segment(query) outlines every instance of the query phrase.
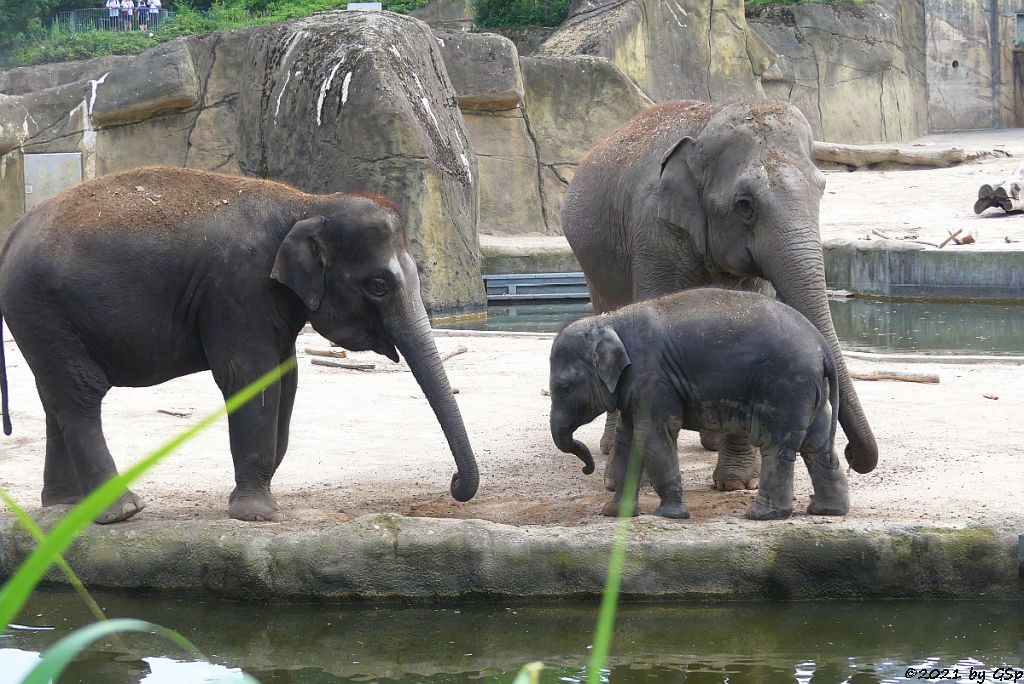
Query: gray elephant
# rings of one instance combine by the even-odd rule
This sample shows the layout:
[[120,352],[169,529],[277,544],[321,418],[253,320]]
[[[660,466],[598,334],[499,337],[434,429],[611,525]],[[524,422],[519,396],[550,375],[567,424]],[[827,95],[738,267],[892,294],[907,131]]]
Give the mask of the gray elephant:
[[[649,107],[604,140],[581,162],[565,198],[562,214],[564,232],[585,273],[596,312],[608,312],[634,302],[693,287],[712,285],[768,292],[768,280],[780,299],[804,314],[826,339],[835,359],[843,401],[839,419],[849,441],[845,455],[854,471],[869,473],[877,464],[877,445],[848,374],[829,313],[818,219],[824,178],[811,161],[811,130],[800,111],[785,102],[719,105],[694,102],[670,102]],[[757,456],[745,431],[727,434],[719,445],[703,434],[702,443],[720,450],[714,478],[717,489],[757,488],[759,474]],[[607,453],[609,429],[601,449]]]
[[[47,435],[42,505],[72,504],[117,473],[101,429],[100,401],[112,386],[148,386],[208,368],[226,398],[294,355],[296,336],[308,321],[324,337],[351,350],[372,350],[397,361],[401,351],[439,420],[459,468],[451,483],[451,496],[463,502],[475,496],[479,474],[463,421],[436,349],[420,294],[417,270],[396,210],[381,197],[344,194],[314,196],[275,182],[176,168],[147,168],[108,176],[76,186],[30,210],[15,226],[0,258],[0,310],[33,372],[46,416]],[[228,418],[236,485],[229,499],[229,516],[243,520],[278,520],[283,516],[270,491],[271,479],[285,456],[298,373],[295,369]],[[144,508],[139,498],[129,491],[96,521],[103,523],[125,520]],[[5,368],[0,378],[5,433],[10,435]]]
[[762,294],[713,288],[698,288],[627,306],[607,315],[589,317],[571,324],[556,337],[550,355],[551,433],[557,447],[584,460],[584,472],[593,472],[594,462],[587,447],[572,437],[576,429],[606,411],[619,410],[620,422],[611,463],[616,495],[603,509],[603,515],[618,516],[631,449],[642,449],[643,465],[661,501],[655,515],[672,518],[689,518],[682,491],[676,445],[679,429],[702,430],[714,433],[744,432],[761,449],[763,474],[759,491],[745,516],[754,520],[788,518],[793,508],[793,467],[798,451],[804,459],[815,491],[807,512],[818,515],[845,515],[850,509],[845,475],[833,450],[839,403],[837,368],[825,339],[799,312]]

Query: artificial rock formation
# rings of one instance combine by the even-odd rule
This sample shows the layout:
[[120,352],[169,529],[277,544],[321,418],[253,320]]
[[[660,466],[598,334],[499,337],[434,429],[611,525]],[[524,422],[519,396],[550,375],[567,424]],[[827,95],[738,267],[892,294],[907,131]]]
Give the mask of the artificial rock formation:
[[478,176],[476,162],[437,43],[427,25],[411,17],[383,12],[332,12],[260,28],[252,33],[240,81],[247,84],[240,98],[238,117],[238,162],[243,173],[282,180],[310,192],[369,191],[384,194],[398,206],[422,274],[421,290],[427,309],[451,311],[476,308],[484,303],[476,233]]
[[605,57],[616,65],[653,101],[692,99],[712,101],[755,100],[764,98],[758,76],[773,62],[766,47],[746,25],[743,0],[714,0],[710,2],[696,2],[692,0],[582,0],[573,6],[574,14],[535,52],[538,57],[585,55]]
[[803,111],[819,140],[853,143],[862,143],[909,140],[928,132],[924,54],[923,9],[919,2],[884,1],[862,4],[831,3],[753,6],[747,10],[749,23],[778,56],[777,62],[760,77],[766,97],[790,101]]

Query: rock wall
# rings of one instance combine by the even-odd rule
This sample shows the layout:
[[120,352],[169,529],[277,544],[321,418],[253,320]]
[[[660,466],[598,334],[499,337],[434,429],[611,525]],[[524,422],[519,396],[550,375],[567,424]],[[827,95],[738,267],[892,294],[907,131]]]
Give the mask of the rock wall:
[[1023,9],[1015,0],[915,0],[925,6],[927,27],[927,65],[929,126],[934,131],[1011,127],[1015,125],[1013,54],[1016,12]]
[[574,14],[541,45],[535,56],[556,57],[583,55],[604,57],[616,65],[652,100],[693,99],[715,101],[762,99],[764,95],[759,78],[762,69],[767,67],[759,38],[746,25],[743,0],[713,0],[706,2],[691,0],[589,0],[573,5]]
[[778,56],[776,63],[762,75],[761,81],[766,97],[791,101],[805,114],[819,140],[854,143],[909,140],[928,132],[924,53],[924,14],[920,2],[885,1],[863,4],[835,3],[752,6],[747,9],[747,20]]
[[142,165],[162,164],[259,175],[287,181],[307,191],[370,190],[389,195],[402,209],[415,255],[421,267],[424,301],[431,312],[451,312],[482,309],[485,299],[479,276],[479,250],[476,236],[478,176],[476,162],[435,39],[426,25],[414,19],[388,13],[338,12],[280,25],[178,40],[133,57],[116,57],[0,73],[0,235],[4,236],[25,209],[24,155],[48,152],[81,152],[84,180]]

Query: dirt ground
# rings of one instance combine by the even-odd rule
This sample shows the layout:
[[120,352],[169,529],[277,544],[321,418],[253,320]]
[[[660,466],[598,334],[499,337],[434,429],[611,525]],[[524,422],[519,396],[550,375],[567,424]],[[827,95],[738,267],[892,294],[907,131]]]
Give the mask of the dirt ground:
[[[454,466],[442,434],[412,376],[399,365],[374,357],[379,370],[364,372],[311,366],[309,356],[300,352],[300,373],[290,450],[274,480],[274,491],[289,519],[280,525],[295,530],[344,521],[365,513],[390,512],[416,516],[478,518],[514,524],[571,525],[593,521],[606,497],[599,474],[583,476],[577,459],[554,449],[547,427],[549,399],[540,392],[546,385],[550,336],[438,337],[441,353],[462,344],[470,350],[446,362],[482,470],[479,495],[464,505],[449,498],[448,485]],[[881,446],[880,466],[868,476],[850,473],[852,509],[846,521],[861,525],[892,523],[957,524],[1022,517],[1018,499],[1024,488],[1024,425],[1019,416],[1024,397],[1024,366],[912,364],[912,371],[940,373],[937,386],[895,382],[857,382],[857,387]],[[222,421],[162,463],[134,488],[149,505],[139,516],[149,519],[224,519],[233,481],[226,422]],[[111,450],[122,468],[218,405],[220,396],[208,372],[143,389],[114,388],[104,404],[104,424]],[[44,418],[28,367],[10,338],[5,343],[14,429],[0,453],[0,482],[25,506],[38,506],[44,451]],[[715,518],[738,518],[752,498],[749,492],[719,493],[709,490],[715,456],[700,449],[696,433],[682,433],[679,444],[686,500],[694,518],[687,525]],[[807,505],[810,480],[797,468],[797,512]],[[601,420],[576,433],[597,452]],[[329,346],[320,336],[308,331],[299,337],[299,349]],[[649,513],[657,503],[649,491],[640,504]],[[857,359],[853,367],[876,366]],[[797,519],[822,522],[800,514]],[[162,411],[191,414],[187,418]]]
[[[378,364],[373,373],[311,366],[309,355],[299,354],[299,388],[292,426],[290,450],[274,480],[274,493],[288,517],[281,527],[301,529],[344,521],[369,512],[391,512],[414,516],[479,518],[515,524],[570,525],[593,521],[606,497],[599,474],[584,476],[575,457],[557,452],[548,433],[547,362],[551,336],[438,337],[441,352],[463,345],[470,350],[446,362],[480,465],[481,483],[477,498],[463,505],[449,498],[448,486],[454,465],[438,424],[409,371],[369,353],[352,355]],[[889,524],[958,524],[1024,520],[1019,503],[1024,487],[1024,365],[879,364],[854,359],[852,368],[880,367],[939,373],[940,384],[857,381],[857,389],[880,444],[880,465],[871,475],[850,474],[852,509],[845,522],[862,526]],[[1009,149],[1016,156],[940,170],[830,172],[822,212],[822,237],[861,237],[876,227],[894,236],[916,233],[924,240],[941,240],[949,227],[978,226],[981,241],[975,248],[1024,249],[1024,214],[974,217],[972,206],[979,184],[1004,178],[1024,159],[1024,129],[926,137],[920,144]],[[220,404],[221,398],[208,372],[143,389],[114,388],[104,403],[104,427],[111,450],[121,469]],[[233,482],[226,421],[222,421],[162,463],[133,488],[149,506],[139,516],[149,519],[224,519]],[[4,338],[14,435],[0,439],[0,482],[23,506],[36,507],[41,487],[45,438],[44,417],[28,366],[6,330]],[[750,492],[719,493],[709,490],[715,455],[702,451],[695,433],[682,433],[679,444],[686,501],[694,517],[687,524],[739,517],[754,495]],[[809,480],[798,468],[795,510],[802,511],[808,502]],[[601,420],[576,433],[597,454]],[[327,348],[327,342],[311,331],[299,337],[298,348]],[[657,503],[649,490],[641,500],[642,510],[651,511]],[[834,522],[798,514],[794,521]],[[525,247],[540,238],[520,238]],[[1005,235],[1023,242],[1009,245]]]

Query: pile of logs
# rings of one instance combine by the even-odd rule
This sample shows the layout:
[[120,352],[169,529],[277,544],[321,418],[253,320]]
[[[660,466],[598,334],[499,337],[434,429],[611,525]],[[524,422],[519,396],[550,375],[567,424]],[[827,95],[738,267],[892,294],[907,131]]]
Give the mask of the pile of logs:
[[1024,210],[1024,197],[1022,197],[1022,189],[1024,189],[1024,164],[1023,162],[1008,178],[994,185],[990,184],[981,185],[978,192],[978,198],[974,206],[974,214],[980,214],[990,207],[999,208],[1006,212]]

